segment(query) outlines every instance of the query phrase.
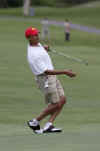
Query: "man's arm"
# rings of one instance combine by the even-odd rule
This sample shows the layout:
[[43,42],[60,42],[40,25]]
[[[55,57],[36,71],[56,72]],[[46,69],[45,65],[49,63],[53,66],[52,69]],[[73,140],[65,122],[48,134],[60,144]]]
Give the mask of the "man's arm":
[[66,75],[70,77],[75,77],[76,75],[76,73],[75,73],[70,70],[47,70],[46,69],[45,74],[50,75]]
[[[73,70],[47,70],[46,69],[45,74],[50,75],[66,75],[70,77],[75,77],[76,75],[77,74],[71,71]],[[45,45],[44,47],[46,51],[50,51],[50,49],[48,45]]]

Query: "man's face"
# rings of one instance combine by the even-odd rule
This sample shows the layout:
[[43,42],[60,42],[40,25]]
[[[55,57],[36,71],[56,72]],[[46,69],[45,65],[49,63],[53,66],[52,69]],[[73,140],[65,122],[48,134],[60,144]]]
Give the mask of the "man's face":
[[37,44],[39,41],[39,35],[37,34],[35,35],[31,35],[28,39],[31,44]]

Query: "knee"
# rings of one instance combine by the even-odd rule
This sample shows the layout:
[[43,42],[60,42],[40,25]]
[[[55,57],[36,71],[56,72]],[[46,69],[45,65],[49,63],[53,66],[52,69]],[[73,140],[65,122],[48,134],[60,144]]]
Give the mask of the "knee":
[[64,96],[63,95],[60,99],[59,103],[58,104],[58,108],[62,108],[65,103],[66,103],[66,97]]
[[66,97],[64,96],[62,96],[60,101],[63,106],[66,102]]

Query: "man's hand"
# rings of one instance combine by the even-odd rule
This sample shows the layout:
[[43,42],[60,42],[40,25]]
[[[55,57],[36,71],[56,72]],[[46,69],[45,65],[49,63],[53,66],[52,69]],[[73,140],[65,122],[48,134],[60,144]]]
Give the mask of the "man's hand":
[[76,77],[76,73],[72,72],[72,70],[65,70],[65,75],[66,75],[72,78],[72,77]]
[[51,50],[50,49],[48,45],[45,45],[43,46],[47,52]]

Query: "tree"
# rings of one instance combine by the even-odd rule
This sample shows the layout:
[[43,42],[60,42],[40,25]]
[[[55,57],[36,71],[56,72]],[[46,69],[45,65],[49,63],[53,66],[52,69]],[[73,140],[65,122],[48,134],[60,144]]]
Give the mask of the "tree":
[[4,0],[0,1],[0,7],[3,8],[7,8],[8,7],[8,3],[7,0]]
[[29,16],[29,12],[30,8],[31,0],[23,0],[23,3],[24,7],[23,5],[24,12],[24,16]]

